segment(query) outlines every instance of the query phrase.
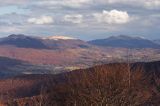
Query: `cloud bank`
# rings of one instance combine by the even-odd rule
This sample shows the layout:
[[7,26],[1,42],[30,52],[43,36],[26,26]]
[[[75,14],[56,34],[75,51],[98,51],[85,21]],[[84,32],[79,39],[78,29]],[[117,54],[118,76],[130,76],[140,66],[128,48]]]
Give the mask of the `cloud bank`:
[[160,9],[160,0],[17,0],[16,2],[12,0],[1,1],[0,8],[0,36],[6,36],[13,33],[21,33],[34,35],[38,36],[43,35],[68,35],[84,39],[104,38],[108,36],[115,35],[125,34],[126,35],[138,35],[146,37],[153,39],[159,38],[160,21],[160,17],[159,13]]

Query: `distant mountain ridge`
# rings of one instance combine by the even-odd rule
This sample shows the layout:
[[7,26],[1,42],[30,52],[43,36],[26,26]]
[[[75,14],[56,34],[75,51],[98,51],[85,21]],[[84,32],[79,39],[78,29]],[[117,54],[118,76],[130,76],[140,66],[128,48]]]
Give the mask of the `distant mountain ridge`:
[[58,49],[75,48],[87,48],[91,46],[91,45],[84,41],[77,39],[69,37],[61,36],[54,36],[43,38],[40,37],[38,38],[39,37],[35,38],[37,37],[28,36],[21,34],[15,35],[17,34],[14,34],[10,35],[8,37],[0,38],[0,45],[10,45],[15,46],[21,48],[25,48],[42,49]]
[[9,37],[1,38],[0,41],[0,45],[11,45],[22,48],[31,48],[44,49],[48,47],[42,43],[40,39],[32,37],[26,36],[22,34],[18,34],[18,35],[13,34],[11,35],[7,36]]
[[124,35],[116,36],[112,36],[105,39],[98,39],[86,42],[82,40],[70,37],[64,36],[59,36],[41,37],[36,37],[28,36],[21,34],[15,35],[17,34],[12,34],[7,37],[3,38],[0,38],[0,45],[10,45],[22,48],[26,48],[41,49],[59,49],[76,48],[89,48],[94,46],[103,47],[123,48],[160,48],[160,44],[158,40],[156,41],[154,41],[142,38],[143,37],[132,37]]
[[123,35],[119,35],[121,36],[112,36],[108,38],[104,39],[100,39],[89,41],[88,43],[98,46],[107,47],[105,46],[111,47],[126,48],[160,48],[160,45],[150,40],[139,37],[131,37]]

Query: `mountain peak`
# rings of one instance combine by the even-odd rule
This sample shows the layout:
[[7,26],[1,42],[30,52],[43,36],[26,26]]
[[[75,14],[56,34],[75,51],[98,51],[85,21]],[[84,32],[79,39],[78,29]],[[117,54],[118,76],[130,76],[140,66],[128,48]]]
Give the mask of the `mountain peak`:
[[47,47],[47,46],[43,44],[43,43],[40,39],[28,36],[21,34],[14,34],[10,35],[8,37],[2,38],[0,40],[0,45],[10,45],[23,48],[27,48],[42,49],[46,49]]
[[104,39],[95,40],[88,42],[91,44],[98,45],[96,46],[101,46],[106,47],[104,46],[110,47],[114,47],[129,48],[160,48],[160,45],[157,44],[150,40],[140,37],[136,37],[123,35],[118,35],[120,36],[112,36],[108,38]]
[[74,38],[66,36],[51,36],[47,37],[43,38],[43,39],[56,40],[73,40],[77,38]]

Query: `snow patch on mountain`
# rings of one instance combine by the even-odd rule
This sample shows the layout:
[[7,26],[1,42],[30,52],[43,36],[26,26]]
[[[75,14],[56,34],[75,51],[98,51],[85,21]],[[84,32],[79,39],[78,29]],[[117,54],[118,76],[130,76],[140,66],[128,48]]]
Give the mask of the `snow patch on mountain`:
[[64,36],[48,36],[50,37],[46,37],[42,39],[55,40],[73,40],[77,38],[75,38]]

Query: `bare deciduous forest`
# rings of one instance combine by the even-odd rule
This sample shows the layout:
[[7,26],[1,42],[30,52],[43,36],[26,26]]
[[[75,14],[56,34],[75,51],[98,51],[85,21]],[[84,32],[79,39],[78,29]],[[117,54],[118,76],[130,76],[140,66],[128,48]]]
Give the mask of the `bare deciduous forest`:
[[[151,106],[155,106],[159,104],[160,102],[158,98],[160,97],[159,94],[159,77],[153,73],[150,73],[144,69],[146,66],[134,64],[135,65],[119,64],[109,64],[111,65],[107,65],[95,66],[95,67],[83,70],[79,70],[64,74],[62,74],[58,77],[48,79],[46,86],[41,86],[40,91],[40,95],[29,98],[18,99],[12,100],[8,103],[14,104],[12,103],[15,102],[15,104],[20,104],[17,106],[26,106],[27,104],[30,106],[147,106],[145,105]],[[152,64],[149,66],[151,70]],[[154,70],[151,71],[154,72]]]

